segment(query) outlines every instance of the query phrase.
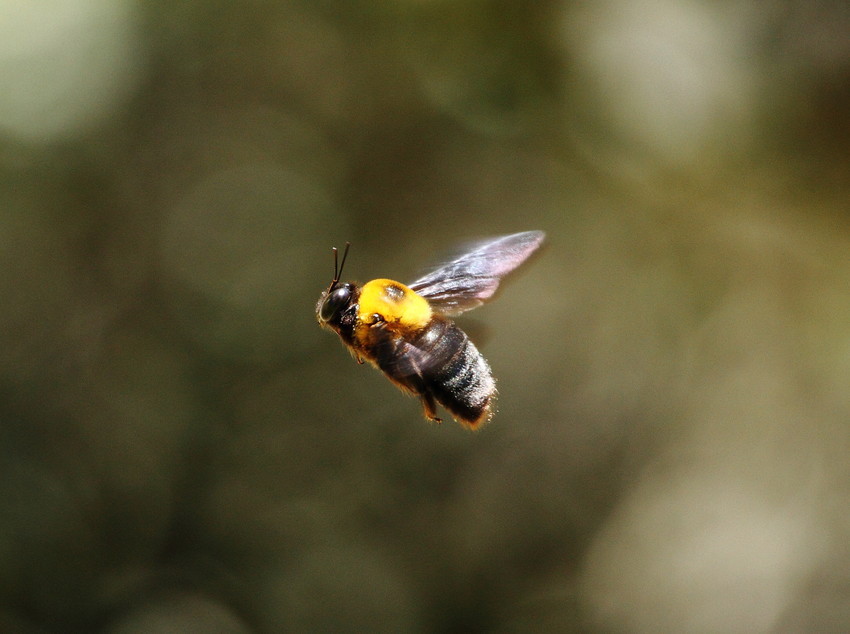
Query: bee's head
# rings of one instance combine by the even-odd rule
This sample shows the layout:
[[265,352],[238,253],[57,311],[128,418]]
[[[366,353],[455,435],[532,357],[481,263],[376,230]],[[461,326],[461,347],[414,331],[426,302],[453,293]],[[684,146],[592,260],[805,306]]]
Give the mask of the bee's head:
[[356,289],[355,285],[351,283],[339,283],[341,274],[346,260],[350,245],[347,241],[341,262],[338,262],[338,249],[334,246],[334,276],[328,288],[320,297],[317,307],[317,317],[320,325],[330,325],[339,324],[343,311],[355,301]]
[[323,325],[339,321],[342,312],[351,305],[354,299],[355,291],[355,284],[345,283],[323,293],[319,301],[317,308],[317,315],[319,322]]

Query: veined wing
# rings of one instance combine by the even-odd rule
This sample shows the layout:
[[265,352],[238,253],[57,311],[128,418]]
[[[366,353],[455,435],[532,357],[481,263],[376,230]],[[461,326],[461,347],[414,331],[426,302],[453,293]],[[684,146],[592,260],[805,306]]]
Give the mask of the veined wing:
[[503,236],[478,243],[458,258],[438,268],[408,286],[428,301],[436,311],[451,316],[473,309],[490,299],[495,293],[502,279],[526,260],[539,248],[546,235],[543,231],[529,231]]

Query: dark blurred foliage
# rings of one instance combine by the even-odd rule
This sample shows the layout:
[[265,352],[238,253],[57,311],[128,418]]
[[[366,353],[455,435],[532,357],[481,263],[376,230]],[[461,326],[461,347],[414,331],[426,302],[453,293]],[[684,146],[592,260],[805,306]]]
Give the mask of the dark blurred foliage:
[[[0,45],[0,288],[0,630],[14,632],[378,632],[805,632],[850,630],[850,395],[850,177],[850,11],[846,2],[496,1],[72,1],[28,4],[5,0]],[[481,339],[500,385],[500,412],[480,433],[425,423],[417,403],[396,391],[379,373],[359,367],[315,320],[315,301],[332,276],[331,246],[352,241],[347,277],[411,279],[459,242],[526,229],[547,230],[549,247],[489,306],[460,321]]]

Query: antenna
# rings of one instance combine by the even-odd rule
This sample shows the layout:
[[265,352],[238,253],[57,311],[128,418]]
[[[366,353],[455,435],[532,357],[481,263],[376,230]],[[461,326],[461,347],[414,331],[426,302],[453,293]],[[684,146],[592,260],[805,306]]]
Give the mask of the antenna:
[[328,290],[329,293],[338,283],[340,279],[350,246],[350,242],[346,241],[341,263],[338,266],[338,250],[336,246],[332,248],[334,256],[334,276]]

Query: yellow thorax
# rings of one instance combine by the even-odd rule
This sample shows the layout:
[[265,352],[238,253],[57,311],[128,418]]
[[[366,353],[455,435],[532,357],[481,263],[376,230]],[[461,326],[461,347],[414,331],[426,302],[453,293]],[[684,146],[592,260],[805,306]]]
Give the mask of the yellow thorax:
[[428,301],[403,284],[389,279],[375,279],[365,284],[361,290],[359,300],[359,319],[365,323],[373,323],[372,314],[379,314],[387,323],[393,323],[412,328],[424,328],[429,322],[432,315],[431,308]]

